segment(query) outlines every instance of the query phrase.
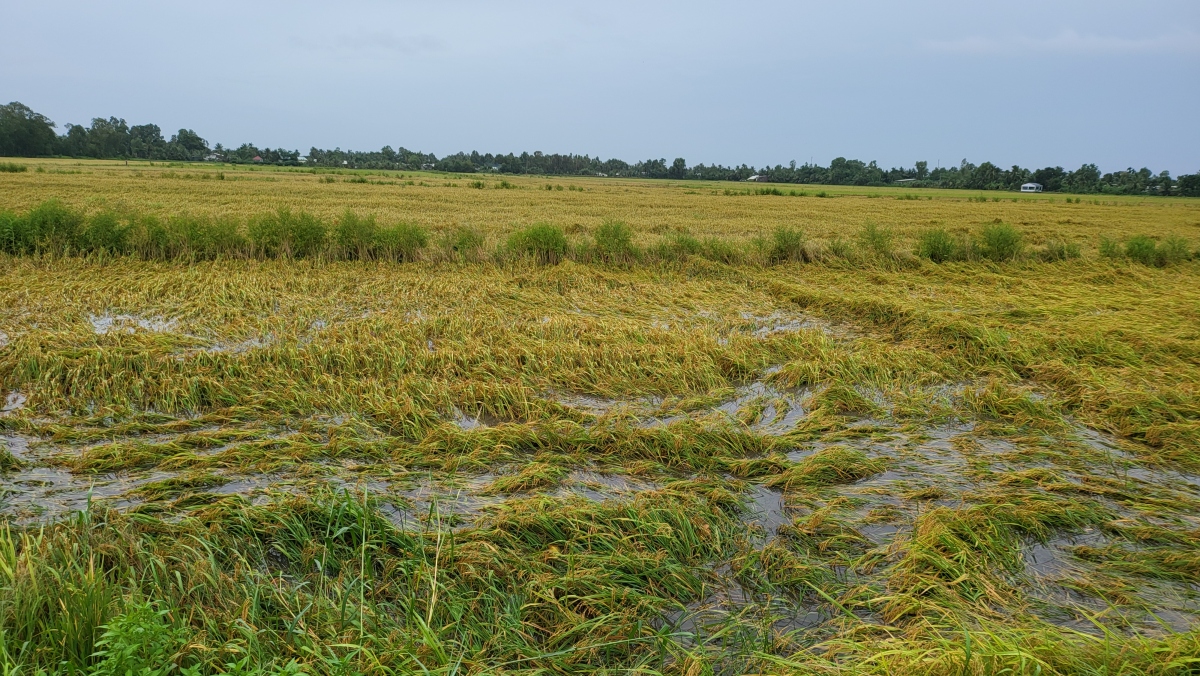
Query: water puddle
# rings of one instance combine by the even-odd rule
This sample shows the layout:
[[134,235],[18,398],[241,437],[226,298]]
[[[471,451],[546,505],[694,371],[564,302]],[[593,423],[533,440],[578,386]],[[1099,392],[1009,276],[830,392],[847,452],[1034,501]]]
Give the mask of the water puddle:
[[118,501],[122,496],[144,484],[173,477],[175,473],[158,471],[133,475],[122,473],[91,476],[76,475],[61,467],[43,465],[41,455],[31,450],[29,438],[16,435],[1,435],[0,444],[21,464],[18,469],[0,475],[0,517],[21,525],[57,519],[85,509],[93,502],[102,500],[114,502],[114,506],[127,507],[136,504],[134,500]]
[[461,429],[467,431],[483,428],[494,427],[501,423],[500,419],[483,411],[479,411],[474,414],[468,414],[455,407],[452,411],[452,417],[451,421]]
[[1168,467],[1146,465],[1139,460],[1136,455],[1123,448],[1124,443],[1114,436],[1077,424],[1072,431],[1074,437],[1091,449],[1108,457],[1109,461],[1106,469],[1112,477],[1127,481],[1131,479],[1140,481],[1170,490],[1181,490],[1200,495],[1200,476]]
[[1087,528],[1083,532],[1058,536],[1043,542],[1029,542],[1022,546],[1022,556],[1028,573],[1036,577],[1054,579],[1070,573],[1078,569],[1077,560],[1070,552],[1072,548],[1084,545],[1098,547],[1108,544],[1110,540],[1102,533],[1092,528]]
[[581,496],[595,502],[600,502],[611,499],[629,497],[641,492],[657,490],[661,488],[659,484],[622,475],[600,473],[588,470],[574,470],[568,474],[561,487],[553,494],[557,497]]
[[791,524],[792,520],[791,510],[787,505],[783,492],[775,490],[760,485],[756,485],[751,487],[747,495],[748,501],[743,514],[743,522],[755,530],[760,530],[769,538],[775,536],[781,526]]
[[3,407],[0,409],[0,413],[7,413],[16,411],[22,408],[27,400],[25,395],[14,390],[6,395]]
[[773,637],[811,629],[830,619],[831,615],[818,606],[799,603],[785,597],[756,595],[748,591],[735,580],[729,566],[724,564],[714,568],[712,572],[716,582],[706,586],[704,598],[662,615],[662,623],[683,646],[692,647],[703,644],[735,627],[749,624],[761,628],[768,627]]
[[810,393],[806,391],[799,394],[783,392],[761,380],[738,388],[733,398],[717,406],[715,410],[721,413],[733,422],[744,425],[754,431],[765,435],[778,436],[791,431],[805,417],[805,409],[801,401]]
[[763,339],[777,334],[797,332],[804,330],[813,330],[818,331],[830,337],[845,338],[853,337],[853,332],[846,327],[804,315],[786,314],[778,311],[768,315],[756,315],[752,313],[742,312],[739,316],[747,325],[742,328],[755,338]]
[[102,335],[118,333],[133,334],[140,330],[155,333],[173,333],[177,320],[160,317],[145,317],[129,314],[111,314],[107,312],[101,315],[90,315],[89,320],[95,334]]

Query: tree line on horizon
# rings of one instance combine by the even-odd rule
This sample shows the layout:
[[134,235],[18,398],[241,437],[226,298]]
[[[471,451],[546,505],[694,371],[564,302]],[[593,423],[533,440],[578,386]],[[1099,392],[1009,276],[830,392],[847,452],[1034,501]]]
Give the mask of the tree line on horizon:
[[755,167],[744,164],[736,167],[700,164],[689,166],[684,159],[650,159],[633,163],[574,154],[460,152],[442,157],[387,145],[378,151],[324,150],[312,147],[305,157],[297,150],[261,148],[247,142],[236,148],[212,145],[191,129],[180,129],[167,140],[157,124],[128,125],[123,118],[94,118],[88,127],[69,123],[60,135],[54,122],[19,102],[0,106],[0,156],[29,157],[55,156],[180,161],[200,161],[387,170],[430,170],[460,173],[483,173],[636,177],[683,180],[744,181],[754,177],[778,183],[871,186],[901,185],[974,190],[1016,190],[1026,182],[1040,183],[1045,191],[1087,194],[1200,196],[1200,172],[1172,178],[1168,171],[1155,173],[1146,168],[1102,173],[1095,164],[1085,164],[1072,172],[1057,166],[1031,170],[1014,165],[1007,170],[987,161],[977,165],[964,160],[957,166],[929,168],[927,161],[919,161],[911,168],[883,168],[872,162],[836,157],[828,167],[810,163]]

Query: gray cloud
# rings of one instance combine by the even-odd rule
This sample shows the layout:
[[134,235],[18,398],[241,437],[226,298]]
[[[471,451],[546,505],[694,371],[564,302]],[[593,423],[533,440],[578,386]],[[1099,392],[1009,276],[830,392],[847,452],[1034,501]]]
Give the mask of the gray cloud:
[[[294,148],[403,146],[441,155],[462,150],[574,152],[628,159],[685,157],[690,163],[756,164],[853,157],[890,166],[971,160],[1028,166],[1098,164],[1106,170],[1132,166],[1191,173],[1200,169],[1200,128],[1188,122],[1199,107],[1200,1],[1160,0],[1151,8],[1124,0],[1011,0],[1001,4],[954,0],[760,0],[752,5],[706,0],[609,0],[605,2],[428,0],[214,0],[161,3],[150,0],[62,0],[52,3],[0,1],[8,30],[0,41],[0,103],[18,99],[63,125],[112,115],[169,129],[193,128],[212,142]],[[181,39],[180,26],[203,27],[190,41]]]

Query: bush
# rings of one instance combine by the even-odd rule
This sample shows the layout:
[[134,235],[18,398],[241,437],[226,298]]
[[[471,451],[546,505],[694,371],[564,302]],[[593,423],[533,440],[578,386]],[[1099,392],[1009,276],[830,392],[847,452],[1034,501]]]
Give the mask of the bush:
[[176,656],[188,642],[188,633],[185,629],[172,627],[167,618],[167,611],[154,609],[149,603],[134,603],[106,625],[103,635],[96,643],[97,650],[92,658],[98,661],[92,673],[98,676],[165,676],[177,671]]
[[1120,259],[1123,255],[1119,242],[1108,237],[1102,236],[1099,245],[1099,252],[1102,257],[1113,259]]
[[27,253],[32,247],[32,243],[29,239],[28,234],[27,220],[12,212],[5,211],[0,213],[0,250],[10,254],[16,254]]
[[678,232],[663,238],[654,249],[655,256],[661,260],[682,260],[692,256],[700,255],[703,250],[703,244],[687,232]]
[[469,227],[461,227],[453,232],[445,234],[442,239],[441,245],[449,258],[457,260],[473,260],[479,258],[484,242],[483,234]]
[[324,223],[314,216],[306,212],[293,213],[288,208],[282,208],[273,214],[267,214],[251,220],[248,228],[249,238],[255,252],[260,256],[281,258],[315,256],[323,252],[327,237],[327,229]]
[[618,221],[606,221],[594,233],[597,254],[600,259],[609,262],[627,262],[638,258],[632,243],[632,229],[625,223]]
[[891,257],[893,253],[893,248],[892,244],[893,234],[890,229],[878,227],[875,223],[868,222],[861,230],[858,237],[860,246],[866,253],[882,257]]
[[359,217],[355,212],[347,209],[338,220],[337,224],[334,229],[333,239],[339,257],[362,260],[368,259],[373,255],[377,240],[379,229],[374,216]]
[[380,229],[377,236],[377,245],[378,255],[389,260],[403,261],[415,261],[419,250],[428,245],[428,233],[418,225],[404,223],[400,223],[389,228]]
[[922,231],[918,237],[917,253],[920,257],[928,259],[935,263],[943,263],[954,259],[957,247],[952,235],[943,228],[935,228]]
[[1019,257],[1023,249],[1022,234],[1010,225],[1002,223],[985,226],[982,233],[981,255],[990,260],[998,262],[1015,260]]
[[27,171],[28,167],[26,165],[9,162],[0,162],[0,173],[19,173]]
[[200,217],[178,216],[170,218],[165,227],[167,234],[165,248],[160,256],[169,258],[184,257],[192,260],[203,259],[213,259],[223,255],[241,255],[249,248],[237,221],[230,219],[217,219]]
[[1171,265],[1186,261],[1191,257],[1188,242],[1184,239],[1180,237],[1172,235],[1167,237],[1159,246],[1159,260],[1161,265]]
[[91,217],[86,226],[83,237],[87,249],[91,251],[98,251],[110,253],[123,253],[125,249],[125,240],[127,233],[127,228],[122,225],[118,217],[111,212],[101,212]]
[[805,237],[802,231],[781,225],[774,231],[767,259],[772,263],[777,263],[787,261],[794,261],[799,262],[805,260]]
[[1156,243],[1151,237],[1144,235],[1137,235],[1128,239],[1125,245],[1124,252],[1126,257],[1136,262],[1149,266],[1159,266],[1159,254]]
[[540,223],[512,233],[508,239],[508,249],[515,253],[529,255],[541,264],[557,264],[565,255],[568,247],[565,235],[560,228],[548,224]]
[[284,229],[287,234],[290,254],[299,257],[310,257],[317,256],[323,253],[326,246],[328,231],[326,224],[314,215],[302,211],[294,214],[289,210],[285,209],[280,211],[280,219],[284,224]]
[[56,253],[65,253],[71,250],[81,250],[80,236],[83,230],[84,218],[82,214],[71,209],[58,200],[49,200],[32,209],[24,219],[28,228],[27,238],[33,242],[34,248],[40,251]]
[[734,245],[727,241],[716,237],[708,237],[703,241],[701,254],[706,259],[728,264],[733,264],[739,262],[742,257],[741,253]]

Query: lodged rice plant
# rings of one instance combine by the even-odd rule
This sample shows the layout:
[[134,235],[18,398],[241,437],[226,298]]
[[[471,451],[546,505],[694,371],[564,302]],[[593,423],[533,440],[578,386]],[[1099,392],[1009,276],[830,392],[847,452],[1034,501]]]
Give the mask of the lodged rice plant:
[[[186,674],[519,673],[1182,674],[1196,667],[1200,571],[1200,400],[1199,270],[1187,252],[1191,203],[967,202],[945,194],[882,200],[831,187],[823,200],[800,195],[688,194],[650,182],[583,179],[561,191],[519,176],[496,187],[326,182],[309,173],[224,168],[225,180],[179,180],[205,166],[159,167],[82,163],[79,174],[6,174],[0,237],[0,659],[6,673]],[[121,203],[121,190],[137,185],[140,203]]]

